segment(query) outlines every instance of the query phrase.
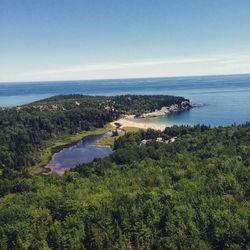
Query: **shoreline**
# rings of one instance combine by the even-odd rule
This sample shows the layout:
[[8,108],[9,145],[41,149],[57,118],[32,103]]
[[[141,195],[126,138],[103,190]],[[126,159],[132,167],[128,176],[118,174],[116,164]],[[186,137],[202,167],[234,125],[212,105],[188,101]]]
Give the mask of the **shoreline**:
[[111,124],[107,124],[102,128],[95,128],[94,130],[86,131],[82,131],[76,134],[72,135],[67,134],[59,136],[56,138],[50,141],[48,145],[44,148],[40,150],[40,154],[41,158],[39,162],[32,166],[28,167],[28,171],[32,177],[37,174],[37,170],[40,169],[46,170],[46,167],[52,158],[54,154],[62,150],[63,149],[71,146],[78,143],[83,140],[87,139],[88,137],[100,135],[109,132],[112,128],[113,127],[109,125]]
[[159,124],[148,120],[149,118],[167,116],[172,113],[183,112],[196,107],[200,107],[204,106],[202,104],[192,103],[188,100],[186,100],[179,104],[180,105],[176,104],[169,106],[162,107],[161,109],[146,113],[144,113],[138,116],[132,115],[126,115],[123,117],[115,121],[110,123],[114,127],[123,129],[126,127],[134,127],[142,129],[153,129],[163,131],[166,127],[170,127],[173,125],[167,124]]
[[[30,168],[31,175],[37,174],[36,170],[40,168],[47,174],[48,168],[46,168],[47,165],[56,151],[60,151],[60,149],[69,146],[78,142],[91,136],[97,135],[111,131],[114,129],[122,131],[130,130],[139,129],[145,129],[143,130],[152,129],[157,130],[164,131],[166,127],[170,127],[173,125],[167,124],[159,124],[148,120],[153,117],[167,116],[172,113],[183,112],[192,108],[196,107],[200,107],[202,105],[190,103],[189,101],[185,101],[178,105],[177,104],[167,107],[163,107],[159,110],[157,110],[148,113],[144,113],[139,116],[133,115],[126,115],[122,117],[115,121],[109,123],[103,128],[96,129],[92,131],[83,131],[76,135],[70,136],[66,138],[58,138],[53,142],[47,148],[43,149],[41,153],[42,157],[41,161],[35,165]],[[93,146],[110,146],[114,141],[115,137],[111,137],[101,141],[105,138],[102,139]]]
[[168,124],[159,124],[152,122],[149,121],[145,118],[137,118],[133,115],[126,115],[126,116],[110,123],[113,126],[117,128],[123,129],[127,127],[132,127],[142,129],[151,129],[163,131],[166,127],[170,127],[172,125]]

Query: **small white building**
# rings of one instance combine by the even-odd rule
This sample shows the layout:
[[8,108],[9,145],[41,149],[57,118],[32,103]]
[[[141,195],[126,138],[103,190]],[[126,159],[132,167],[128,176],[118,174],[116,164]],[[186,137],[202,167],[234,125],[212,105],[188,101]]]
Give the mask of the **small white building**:
[[162,137],[158,137],[157,139],[156,137],[156,142],[163,142],[164,141]]

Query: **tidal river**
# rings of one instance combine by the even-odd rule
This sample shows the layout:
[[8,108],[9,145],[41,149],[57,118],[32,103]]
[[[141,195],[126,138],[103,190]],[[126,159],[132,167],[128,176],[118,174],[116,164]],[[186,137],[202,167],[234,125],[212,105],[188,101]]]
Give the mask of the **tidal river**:
[[[84,163],[88,163],[92,162],[96,158],[103,158],[109,156],[112,152],[112,148],[108,146],[97,146],[96,144],[100,139],[111,136],[113,134],[110,132],[102,135],[92,136],[87,138],[72,146],[64,148],[59,152],[53,155],[51,160],[45,168],[51,169],[51,173],[56,173],[60,175],[64,174],[65,170],[73,168],[80,164]],[[38,171],[37,173],[39,173],[39,169]],[[41,168],[40,171],[41,173]]]

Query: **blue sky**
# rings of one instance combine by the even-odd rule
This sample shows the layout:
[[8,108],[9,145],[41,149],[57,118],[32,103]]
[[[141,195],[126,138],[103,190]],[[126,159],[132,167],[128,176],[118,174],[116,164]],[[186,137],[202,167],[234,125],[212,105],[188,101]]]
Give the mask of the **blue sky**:
[[97,79],[193,75],[250,73],[250,0],[125,0],[0,0],[0,81],[27,81],[81,79]]

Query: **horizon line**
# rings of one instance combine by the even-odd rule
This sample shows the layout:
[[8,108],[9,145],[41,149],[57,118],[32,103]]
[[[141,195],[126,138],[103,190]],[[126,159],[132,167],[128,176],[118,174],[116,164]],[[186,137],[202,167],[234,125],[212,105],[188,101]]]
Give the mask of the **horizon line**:
[[106,78],[86,79],[70,79],[64,80],[66,79],[51,80],[47,80],[21,81],[0,81],[0,84],[5,84],[12,83],[10,84],[23,83],[28,83],[26,84],[35,83],[45,83],[52,82],[50,83],[57,82],[67,82],[72,81],[70,82],[85,81],[105,81],[120,80],[147,79],[151,79],[170,78],[182,78],[199,77],[203,77],[230,76],[250,75],[250,72],[247,72],[243,73],[237,73],[227,74],[223,73],[219,74],[207,74],[187,75],[183,75],[163,76],[157,76],[133,77],[123,78],[125,77],[119,78]]

